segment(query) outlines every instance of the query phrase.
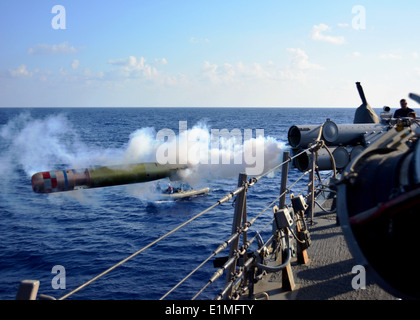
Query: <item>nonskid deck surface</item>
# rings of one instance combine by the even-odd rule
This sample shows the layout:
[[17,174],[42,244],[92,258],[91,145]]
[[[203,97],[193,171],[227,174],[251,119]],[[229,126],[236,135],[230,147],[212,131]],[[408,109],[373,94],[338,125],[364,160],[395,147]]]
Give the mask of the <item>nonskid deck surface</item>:
[[308,251],[309,263],[306,265],[298,265],[295,257],[292,261],[292,268],[294,279],[296,286],[293,291],[285,291],[281,289],[282,277],[281,272],[266,275],[263,280],[259,281],[255,286],[254,291],[257,298],[275,300],[395,300],[396,298],[385,291],[376,284],[370,281],[368,273],[366,276],[366,289],[355,290],[352,286],[352,281],[359,273],[352,273],[352,269],[359,264],[353,258],[349,250],[341,228],[336,222],[336,214],[327,214],[321,211],[315,212],[314,224],[308,227],[310,232],[312,244]]

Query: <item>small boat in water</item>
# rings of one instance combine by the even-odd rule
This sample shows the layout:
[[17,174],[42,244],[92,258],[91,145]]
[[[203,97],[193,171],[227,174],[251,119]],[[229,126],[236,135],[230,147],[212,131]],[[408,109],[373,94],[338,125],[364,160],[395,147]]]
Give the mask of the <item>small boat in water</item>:
[[172,183],[174,184],[169,183],[167,189],[163,189],[159,181],[157,185],[153,185],[154,191],[156,193],[160,196],[159,197],[175,199],[180,199],[193,197],[206,194],[211,190],[207,187],[196,190],[186,183],[178,182]]
[[178,190],[173,193],[165,193],[161,194],[161,196],[166,198],[166,197],[174,199],[181,199],[191,197],[193,197],[206,194],[210,191],[210,188],[206,187],[198,190],[190,189],[192,190]]
[[[161,297],[161,301],[212,258],[216,270],[209,280],[191,300],[195,300],[205,289],[225,273],[226,277],[224,288],[215,299],[220,300],[271,299],[292,299],[296,300],[343,299],[420,299],[418,268],[415,257],[418,234],[416,227],[420,222],[420,120],[409,118],[393,118],[387,107],[379,118],[367,102],[360,83],[356,83],[363,104],[356,110],[353,124],[338,124],[328,119],[320,125],[296,125],[289,128],[288,139],[293,155],[288,151],[283,152],[283,162],[260,176],[249,179],[245,173],[239,175],[237,189],[225,195],[212,205],[118,263],[59,299],[64,300],[119,266],[218,206],[234,199],[234,210],[231,236],[221,241],[219,246],[192,272]],[[122,172],[117,169],[87,169],[77,176],[95,182],[87,186],[93,187],[152,181],[158,180],[151,190],[152,194],[162,199],[180,199],[208,193],[210,188],[195,190],[186,184],[178,181],[174,172],[183,168],[161,167],[156,164],[139,164]],[[263,178],[281,167],[280,196],[250,220],[247,215],[252,204],[247,200],[248,189],[261,182]],[[39,173],[32,181],[35,192],[57,192],[70,189],[50,187],[62,183],[57,172]],[[38,280],[23,280],[20,285],[16,300],[36,300],[39,284]],[[271,220],[251,237],[250,229],[265,212]],[[287,186],[290,163],[303,173],[291,186]],[[303,188],[296,197],[291,192],[298,181],[309,174],[309,184],[302,183]],[[215,257],[229,247],[229,256]],[[39,300],[55,300],[52,296],[40,295]],[[156,206],[152,203],[149,212],[158,213]],[[420,102],[420,96],[409,94],[411,98]],[[160,184],[161,178],[169,178],[170,182]],[[290,203],[285,201],[290,192]]]

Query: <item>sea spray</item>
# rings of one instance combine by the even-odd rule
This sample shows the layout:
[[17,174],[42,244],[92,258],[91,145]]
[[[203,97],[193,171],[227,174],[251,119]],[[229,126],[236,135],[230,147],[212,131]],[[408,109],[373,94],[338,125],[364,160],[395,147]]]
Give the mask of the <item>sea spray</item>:
[[5,141],[6,148],[5,159],[16,170],[22,168],[28,177],[37,172],[51,169],[63,169],[69,166],[74,167],[82,167],[93,164],[103,164],[113,159],[120,157],[120,150],[106,149],[86,145],[80,138],[80,137],[67,118],[63,115],[55,115],[49,116],[44,119],[34,119],[27,113],[23,113],[13,119],[5,126],[1,130],[0,135]]
[[[95,165],[105,166],[110,165],[149,162],[158,162],[163,160],[188,164],[190,168],[181,173],[182,178],[194,186],[212,179],[236,178],[239,173],[249,171],[251,175],[258,175],[278,165],[281,161],[282,150],[285,144],[271,137],[264,137],[264,131],[255,129],[255,137],[252,129],[235,129],[231,130],[210,128],[203,122],[199,122],[188,129],[187,121],[179,121],[179,133],[166,129],[161,129],[157,132],[153,127],[146,127],[136,130],[129,135],[127,143],[118,148],[105,148],[86,144],[81,138],[69,119],[63,114],[49,116],[43,119],[34,119],[26,112],[9,121],[1,130],[0,133],[7,150],[0,163],[2,175],[6,172],[15,172],[22,169],[28,177],[37,172],[47,170],[83,168]],[[131,194],[145,193],[151,186],[146,185],[129,190]]]

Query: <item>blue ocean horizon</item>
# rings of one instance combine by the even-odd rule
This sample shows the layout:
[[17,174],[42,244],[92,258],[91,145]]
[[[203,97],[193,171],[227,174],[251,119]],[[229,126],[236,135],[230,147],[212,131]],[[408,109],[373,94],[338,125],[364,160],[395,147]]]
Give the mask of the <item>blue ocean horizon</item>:
[[[199,136],[210,133],[212,129],[240,130],[251,129],[255,136],[256,129],[264,129],[265,161],[273,166],[281,161],[282,152],[289,149],[287,135],[289,128],[294,125],[322,124],[328,118],[337,123],[352,123],[356,108],[21,108],[0,108],[0,238],[0,300],[11,300],[15,298],[20,281],[27,279],[40,280],[39,293],[59,298],[199,213],[236,188],[240,167],[220,164],[211,172],[193,172],[190,177],[193,187],[209,187],[211,191],[207,195],[180,201],[153,199],[149,197],[150,183],[81,190],[52,194],[38,194],[32,191],[31,174],[42,171],[69,169],[129,161],[148,162],[153,158],[156,146],[156,133],[163,129],[172,130],[178,137],[180,120],[187,123],[189,132],[195,130]],[[155,300],[161,297],[204,260],[231,235],[233,209],[230,202],[216,208],[70,297],[77,300]],[[248,194],[248,216],[253,217],[279,195],[281,174],[276,171],[259,182]],[[207,282],[215,271],[211,261],[167,297],[176,300],[191,299]],[[65,289],[54,288],[53,266],[63,266],[65,270]],[[198,299],[213,299],[225,284],[223,279],[206,289]],[[270,221],[272,215],[268,211],[256,227]],[[295,169],[290,175],[290,179],[300,175]]]

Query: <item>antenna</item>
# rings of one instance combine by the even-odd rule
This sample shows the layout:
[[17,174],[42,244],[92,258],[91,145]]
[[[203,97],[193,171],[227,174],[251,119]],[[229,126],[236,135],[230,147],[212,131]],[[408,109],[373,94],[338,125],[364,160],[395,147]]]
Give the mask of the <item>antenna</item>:
[[367,101],[362,87],[360,82],[356,82],[357,88],[363,104],[367,104]]
[[413,100],[417,102],[418,103],[420,103],[420,96],[416,94],[412,93],[410,93],[409,97]]

